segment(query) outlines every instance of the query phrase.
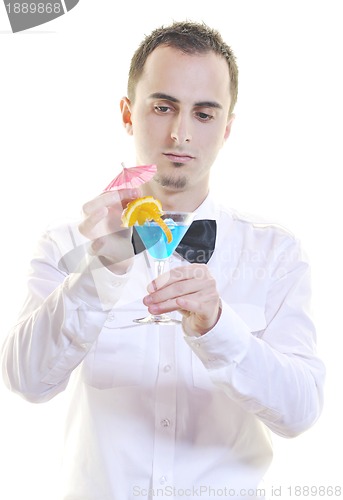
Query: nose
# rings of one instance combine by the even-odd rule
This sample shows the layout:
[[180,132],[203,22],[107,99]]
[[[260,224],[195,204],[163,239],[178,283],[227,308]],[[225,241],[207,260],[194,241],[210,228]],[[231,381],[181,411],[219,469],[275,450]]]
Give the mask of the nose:
[[188,143],[191,141],[190,124],[188,118],[179,114],[173,122],[172,126],[171,137],[174,142],[179,144]]

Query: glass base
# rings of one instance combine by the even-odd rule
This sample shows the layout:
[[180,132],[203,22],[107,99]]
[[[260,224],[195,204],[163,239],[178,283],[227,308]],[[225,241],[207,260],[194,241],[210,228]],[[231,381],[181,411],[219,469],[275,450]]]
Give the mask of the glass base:
[[159,315],[150,315],[146,317],[132,320],[136,323],[145,324],[167,325],[172,325],[181,324],[181,321],[176,319],[171,318],[171,317],[166,314],[163,314]]

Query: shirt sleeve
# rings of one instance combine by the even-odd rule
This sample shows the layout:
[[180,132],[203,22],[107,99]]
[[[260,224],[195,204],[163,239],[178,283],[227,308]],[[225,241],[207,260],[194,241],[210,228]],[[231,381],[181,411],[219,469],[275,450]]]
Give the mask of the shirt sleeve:
[[213,382],[241,407],[254,414],[276,433],[283,436],[292,437],[308,429],[319,417],[323,404],[323,389],[325,374],[324,365],[316,353],[316,333],[309,311],[310,289],[310,269],[300,250],[297,242],[283,247],[275,261],[271,265],[269,272],[271,277],[264,310],[266,327],[255,336],[248,325],[232,307],[224,302],[221,317],[213,329],[201,337],[185,336],[186,341],[205,366]]
[[128,275],[117,276],[101,265],[100,261],[84,252],[76,271],[69,273],[58,264],[61,260],[61,249],[48,232],[40,241],[36,254],[31,263],[31,269],[29,277],[27,298],[17,323],[9,334],[2,348],[2,367],[4,380],[9,389],[20,394],[26,399],[33,402],[40,402],[48,400],[65,389],[72,372],[82,361],[97,340],[109,312],[119,298],[128,279]]

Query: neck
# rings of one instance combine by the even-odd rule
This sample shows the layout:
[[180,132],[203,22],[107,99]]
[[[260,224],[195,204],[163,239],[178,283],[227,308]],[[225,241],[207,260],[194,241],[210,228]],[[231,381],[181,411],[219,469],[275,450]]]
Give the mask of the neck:
[[164,210],[175,211],[193,212],[199,207],[208,195],[208,189],[202,192],[199,190],[195,192],[190,190],[180,191],[175,191],[162,186],[152,180],[152,181],[145,183],[141,188],[142,196],[152,196],[161,201]]

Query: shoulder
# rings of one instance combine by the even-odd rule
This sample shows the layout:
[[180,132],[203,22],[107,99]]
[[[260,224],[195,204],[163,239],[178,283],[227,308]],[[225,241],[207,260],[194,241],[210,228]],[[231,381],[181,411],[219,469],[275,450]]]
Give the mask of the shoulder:
[[270,234],[277,235],[280,237],[296,240],[296,236],[287,228],[278,222],[265,216],[258,215],[240,211],[220,205],[219,210],[220,218],[219,216],[220,223],[223,223],[243,232],[250,232],[259,235],[265,235]]
[[233,209],[220,206],[218,213],[218,242],[221,248],[229,249],[238,253],[242,253],[264,256],[264,260],[276,259],[280,258],[307,260],[307,256],[304,254],[300,240],[287,228],[281,224],[265,217],[242,212]]

